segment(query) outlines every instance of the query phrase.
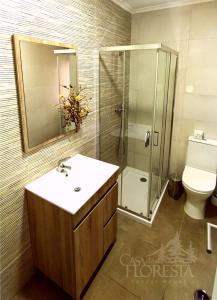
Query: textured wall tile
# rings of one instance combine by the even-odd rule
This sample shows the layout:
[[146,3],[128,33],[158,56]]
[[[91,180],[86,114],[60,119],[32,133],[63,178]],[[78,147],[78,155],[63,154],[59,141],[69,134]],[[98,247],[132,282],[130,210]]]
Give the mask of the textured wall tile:
[[[130,14],[124,11],[109,0],[37,0],[12,0],[7,2],[0,1],[0,127],[0,176],[1,180],[0,185],[1,254],[1,295],[4,300],[10,299],[25,283],[29,278],[33,271],[24,196],[24,186],[29,182],[42,175],[56,166],[58,159],[78,153],[96,157],[98,109],[98,81],[99,47],[105,45],[130,44]],[[44,39],[74,44],[78,47],[78,70],[79,82],[87,88],[87,93],[93,98],[90,104],[93,113],[85,120],[79,133],[74,134],[59,141],[48,145],[36,152],[29,154],[23,154],[22,147],[21,131],[14,62],[13,49],[11,38],[13,34],[22,34]]]
[[34,271],[32,264],[32,255],[31,248],[29,247],[20,252],[20,254],[6,267],[8,268],[3,269],[0,275],[2,277],[1,288],[1,299],[10,299],[15,295],[13,294],[21,288],[29,279],[32,275]]

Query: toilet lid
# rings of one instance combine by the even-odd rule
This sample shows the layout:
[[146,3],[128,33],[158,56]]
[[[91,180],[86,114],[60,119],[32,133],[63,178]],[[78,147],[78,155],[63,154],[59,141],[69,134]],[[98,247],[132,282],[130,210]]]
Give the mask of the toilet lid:
[[216,185],[216,174],[205,171],[187,166],[186,166],[183,173],[182,179],[183,183],[191,189],[200,192],[210,192],[214,190]]

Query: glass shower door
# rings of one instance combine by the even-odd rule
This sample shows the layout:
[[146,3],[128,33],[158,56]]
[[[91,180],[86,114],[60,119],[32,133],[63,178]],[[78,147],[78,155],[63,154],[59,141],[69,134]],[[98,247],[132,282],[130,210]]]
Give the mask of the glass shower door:
[[99,76],[100,82],[99,91],[100,95],[99,110],[100,111],[99,118],[99,156],[101,160],[118,165],[123,168],[126,160],[124,155],[125,147],[124,141],[122,140],[123,120],[123,113],[122,108],[124,93],[124,86],[125,76],[124,72],[125,66],[125,60],[124,53],[120,51],[110,52],[100,52],[99,65]]
[[165,184],[168,179],[169,167],[170,147],[172,131],[173,111],[173,106],[175,89],[176,71],[177,59],[177,55],[171,53],[170,56],[169,81],[168,88],[167,104],[165,120],[165,134],[164,151],[163,160],[162,171],[161,182],[162,186]]
[[100,82],[99,123],[99,155],[100,159],[107,162],[116,164],[120,166],[120,174],[118,179],[119,185],[119,206],[122,212],[136,216],[141,216],[150,219],[164,188],[168,178],[172,116],[176,64],[177,56],[164,49],[153,47],[143,49],[143,46],[112,47],[113,48],[106,47],[101,51],[99,60],[100,68],[99,78]]
[[170,63],[170,54],[162,51],[158,51],[157,58],[156,77],[155,96],[155,100],[153,104],[153,116],[152,139],[152,144],[150,165],[151,173],[151,178],[149,188],[149,196],[150,194],[149,203],[149,207],[150,213],[153,209],[153,207],[159,198],[162,190],[162,162],[164,152],[165,132],[165,126],[167,103],[168,79]]
[[129,92],[127,115],[128,115],[127,123],[125,127],[125,134],[127,137],[127,164],[122,173],[122,206],[127,210],[147,218],[149,213],[148,208],[148,189],[150,177],[150,164],[151,136],[153,116],[154,86],[155,88],[155,75],[157,51],[155,50],[134,50],[129,52],[130,58]]

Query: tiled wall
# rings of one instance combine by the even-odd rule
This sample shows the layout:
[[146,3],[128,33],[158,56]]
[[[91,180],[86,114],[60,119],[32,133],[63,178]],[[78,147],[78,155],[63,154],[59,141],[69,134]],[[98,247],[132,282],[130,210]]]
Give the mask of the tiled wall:
[[[21,0],[12,0],[6,2],[0,1],[0,124],[0,143],[1,163],[0,173],[1,183],[0,187],[1,197],[1,271],[0,275],[1,281],[1,298],[5,300],[10,299],[19,288],[28,280],[32,273],[32,262],[25,203],[24,198],[24,185],[56,166],[58,159],[78,152],[96,157],[96,148],[98,100],[98,50],[100,46],[122,45],[129,44],[130,38],[130,15],[108,0],[49,0],[43,1]],[[90,104],[93,112],[86,120],[79,133],[50,145],[34,153],[26,155],[22,152],[21,131],[17,95],[11,37],[14,33],[33,36],[39,38],[75,44],[78,48],[78,62],[79,82],[87,87],[87,91],[93,98]]]
[[200,4],[170,9],[161,10],[133,15],[132,20],[132,44],[136,44],[162,42],[167,45],[179,51],[179,63],[175,103],[174,122],[172,141],[171,172],[181,175],[185,162],[185,158],[187,143],[187,136],[192,135],[195,128],[204,130],[206,137],[217,139],[217,1]]

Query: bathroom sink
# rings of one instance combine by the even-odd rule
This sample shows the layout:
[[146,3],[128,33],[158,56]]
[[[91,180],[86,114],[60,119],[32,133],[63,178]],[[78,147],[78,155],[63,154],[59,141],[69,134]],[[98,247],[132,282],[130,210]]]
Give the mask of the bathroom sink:
[[64,162],[66,166],[71,166],[71,170],[68,171],[68,177],[63,173],[58,172],[56,168],[29,184],[24,188],[28,191],[42,198],[72,214],[74,214],[90,199],[111,176],[116,173],[119,167],[111,164],[107,163],[78,154]]

